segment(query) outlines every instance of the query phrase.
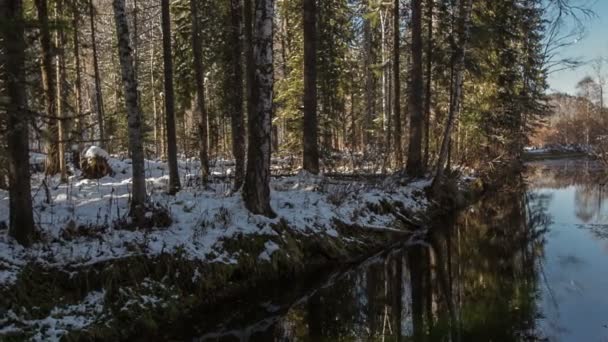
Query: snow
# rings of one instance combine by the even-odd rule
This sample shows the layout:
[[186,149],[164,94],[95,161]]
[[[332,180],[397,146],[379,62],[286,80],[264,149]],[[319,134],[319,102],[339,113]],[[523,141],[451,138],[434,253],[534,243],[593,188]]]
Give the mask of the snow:
[[31,341],[60,341],[63,335],[72,330],[76,330],[83,329],[94,323],[102,313],[105,293],[104,291],[93,291],[86,296],[81,302],[77,304],[54,308],[48,316],[42,319],[29,320],[21,317],[12,310],[8,311],[0,324],[5,324],[5,319],[12,323],[0,328],[0,336],[5,334],[18,332],[24,330],[29,330],[37,332],[32,336]]
[[[36,222],[42,233],[43,240],[27,250],[8,237],[7,231],[0,231],[0,287],[14,283],[20,270],[29,262],[51,267],[84,266],[114,259],[137,255],[153,256],[182,250],[186,258],[214,262],[235,263],[234,257],[223,252],[220,242],[224,239],[242,235],[276,236],[272,226],[282,219],[293,229],[304,235],[321,234],[336,237],[340,234],[334,229],[335,219],[350,225],[390,230],[395,228],[393,215],[378,215],[367,209],[368,204],[378,204],[382,201],[400,202],[415,212],[423,210],[428,203],[412,194],[428,185],[428,181],[419,181],[405,186],[372,185],[358,181],[336,181],[302,172],[294,176],[274,179],[271,185],[271,205],[278,215],[276,219],[253,215],[246,210],[240,194],[230,192],[231,184],[215,183],[205,190],[188,181],[196,178],[199,173],[198,161],[180,160],[179,167],[184,189],[175,196],[167,196],[168,171],[165,163],[146,160],[147,189],[151,202],[168,209],[174,222],[169,228],[131,231],[115,229],[112,225],[119,219],[125,219],[129,209],[131,164],[129,159],[121,160],[108,156],[108,162],[116,172],[115,176],[94,180],[79,179],[78,174],[71,176],[69,184],[60,184],[58,178],[46,178],[50,194],[50,204],[46,202],[46,192],[43,188],[44,174],[34,174],[32,178],[32,193]],[[8,221],[8,193],[0,190],[0,221]],[[93,146],[84,155],[105,155],[105,151]],[[266,245],[266,254],[259,255],[263,261],[274,252],[274,245]]]
[[265,250],[258,256],[258,260],[265,261],[271,261],[271,257],[274,252],[280,249],[279,245],[274,242],[269,240],[265,244]]
[[86,158],[91,158],[100,157],[107,160],[111,157],[110,156],[106,151],[99,147],[95,146],[91,146],[85,151],[84,156]]
[[[165,162],[146,160],[145,169],[147,190],[151,203],[169,211],[173,224],[165,228],[122,230],[115,226],[117,220],[128,220],[132,165],[129,159],[117,159],[94,145],[84,155],[105,156],[116,174],[97,180],[81,179],[77,169],[66,184],[61,184],[58,177],[46,177],[41,173],[32,174],[32,193],[35,222],[41,233],[41,240],[26,250],[9,237],[6,229],[0,231],[0,289],[6,289],[16,282],[22,269],[29,264],[35,264],[45,268],[74,269],[112,260],[141,255],[152,257],[165,253],[178,253],[186,259],[211,263],[236,264],[238,256],[224,250],[222,242],[233,237],[258,236],[266,238],[264,249],[258,256],[258,262],[271,262],[272,255],[281,249],[281,238],[272,226],[284,221],[295,233],[303,235],[324,235],[335,238],[341,235],[335,228],[336,221],[369,229],[391,231],[399,229],[392,214],[379,214],[368,208],[383,201],[400,202],[415,215],[425,209],[428,204],[425,198],[417,193],[430,184],[427,179],[403,186],[388,182],[376,184],[363,180],[349,180],[343,181],[302,172],[290,177],[273,178],[271,185],[271,205],[279,217],[273,219],[251,214],[246,210],[240,193],[231,192],[232,184],[225,182],[215,182],[204,188],[196,183],[201,166],[196,160],[180,159],[178,164],[183,190],[173,196],[167,195],[168,169]],[[44,320],[26,321],[15,314],[9,322],[0,320],[0,337],[23,326],[35,327],[40,331],[35,340],[58,340],[67,330],[80,329],[94,322],[97,310],[103,307],[103,293],[93,293],[80,304],[56,309]],[[8,192],[0,190],[0,222],[8,223]],[[226,175],[235,165],[229,161],[218,161],[212,171],[213,175]],[[44,161],[44,155],[35,155],[31,158],[33,163]],[[140,299],[142,303],[153,304],[157,301],[153,297]],[[191,281],[199,281],[202,276],[197,270]],[[84,308],[91,311],[92,315],[81,315]],[[153,212],[147,212],[145,217],[152,218]]]

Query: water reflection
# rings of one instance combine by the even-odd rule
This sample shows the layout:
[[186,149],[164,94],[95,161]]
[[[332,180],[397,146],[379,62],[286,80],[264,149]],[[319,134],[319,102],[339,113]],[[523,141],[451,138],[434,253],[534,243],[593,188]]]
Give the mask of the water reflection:
[[224,319],[221,324],[206,328],[200,339],[206,341],[544,341],[602,341],[608,331],[599,322],[608,323],[608,277],[604,276],[607,254],[600,258],[588,241],[602,241],[600,254],[608,250],[608,221],[603,202],[608,195],[603,189],[603,177],[597,164],[586,162],[552,162],[532,164],[526,178],[514,177],[499,194],[491,196],[464,213],[436,224],[423,242],[388,251],[351,270],[334,274],[312,287],[296,290],[288,286],[276,290],[282,294],[247,308],[253,318]]

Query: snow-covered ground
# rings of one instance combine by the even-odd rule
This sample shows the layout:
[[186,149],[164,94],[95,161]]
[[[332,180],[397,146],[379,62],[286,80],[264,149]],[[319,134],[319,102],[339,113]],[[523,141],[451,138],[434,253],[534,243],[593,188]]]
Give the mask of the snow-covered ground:
[[[391,214],[378,214],[368,208],[384,200],[401,203],[413,213],[420,213],[428,204],[420,192],[429,182],[421,181],[402,186],[392,182],[373,184],[362,181],[340,181],[302,172],[295,176],[273,179],[271,186],[271,204],[278,216],[275,220],[253,215],[246,210],[240,194],[231,192],[231,184],[217,181],[206,188],[199,187],[196,181],[199,170],[198,162],[191,160],[180,160],[179,167],[183,190],[173,197],[165,193],[168,180],[167,164],[156,161],[146,161],[147,190],[152,204],[165,208],[170,212],[172,223],[169,227],[133,231],[117,229],[115,222],[127,219],[131,181],[131,162],[110,157],[109,162],[115,174],[98,180],[81,179],[76,169],[68,184],[60,184],[58,178],[47,178],[39,172],[32,176],[32,194],[36,221],[43,239],[26,250],[9,237],[6,229],[0,231],[0,289],[10,288],[26,265],[33,264],[51,268],[77,267],[137,255],[156,256],[162,253],[180,252],[183,257],[211,263],[236,263],[236,258],[222,249],[222,240],[238,236],[277,236],[272,226],[282,220],[301,235],[320,234],[336,237],[340,234],[335,228],[334,220],[371,229],[394,230],[396,218]],[[65,329],[65,317],[58,319],[63,308],[57,308],[46,320],[22,323],[30,326],[51,325],[41,340],[57,339]],[[268,262],[280,246],[268,238],[264,250],[258,257],[258,262]],[[0,190],[0,221],[8,221],[8,193]],[[80,317],[68,317],[78,329],[84,327],[92,321],[85,315]],[[213,170],[215,174],[230,174],[230,162],[222,162]],[[80,305],[96,305],[103,301],[103,296],[98,294],[92,299],[90,294]],[[0,322],[0,337],[11,330],[4,317]],[[41,155],[35,155],[30,159],[34,164],[40,161]],[[13,311],[9,311],[14,321],[19,319]],[[76,316],[80,311],[70,309]]]

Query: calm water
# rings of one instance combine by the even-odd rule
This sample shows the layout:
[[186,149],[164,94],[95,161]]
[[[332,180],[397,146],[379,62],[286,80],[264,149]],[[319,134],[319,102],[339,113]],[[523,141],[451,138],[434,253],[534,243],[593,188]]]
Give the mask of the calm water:
[[255,303],[245,300],[223,314],[206,315],[197,341],[353,341],[608,341],[608,206],[603,202],[608,196],[608,187],[604,189],[604,175],[599,164],[583,161],[552,161],[530,164],[527,173],[510,181],[506,190],[487,199],[445,224],[437,225],[425,242],[385,252],[352,269],[320,277],[309,284],[284,284],[268,291]]

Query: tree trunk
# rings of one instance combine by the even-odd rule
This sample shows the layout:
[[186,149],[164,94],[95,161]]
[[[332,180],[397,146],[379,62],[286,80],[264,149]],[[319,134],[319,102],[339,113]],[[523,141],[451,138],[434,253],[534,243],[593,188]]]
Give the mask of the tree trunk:
[[264,215],[270,217],[276,216],[270,205],[270,188],[271,130],[272,130],[271,119],[273,107],[273,30],[274,0],[256,0],[255,7],[253,38],[253,61],[255,76],[251,88],[251,105],[252,112],[249,113],[249,135],[247,171],[243,192],[243,196],[246,207],[254,214]]
[[316,0],[303,0],[303,18],[304,40],[304,93],[303,104],[304,108],[303,129],[303,169],[314,174],[319,174],[319,158],[318,143],[317,120],[317,65],[316,60],[317,49],[316,6]]
[[155,150],[155,154],[157,158],[161,158],[162,152],[160,141],[161,137],[160,138],[159,118],[157,104],[156,92],[155,69],[155,43],[154,39],[150,39],[150,79],[152,98],[153,120],[153,133]]
[[412,8],[412,34],[411,53],[412,59],[411,76],[410,97],[409,101],[410,105],[410,132],[408,158],[407,166],[406,168],[408,175],[415,177],[421,177],[424,173],[424,168],[422,162],[422,145],[423,123],[423,85],[422,54],[421,0],[412,0],[411,6]]
[[[373,67],[374,61],[373,56],[373,52],[371,19],[365,17],[363,24],[363,29],[364,49],[363,53],[364,69],[364,87],[365,109],[362,128],[363,132],[362,146],[364,153],[372,142],[372,133],[374,114],[374,80]],[[366,0],[366,8],[369,12],[370,3],[369,5],[370,0]]]
[[235,176],[233,190],[238,191],[242,186],[245,174],[245,136],[246,134],[244,124],[243,101],[243,73],[242,66],[243,42],[242,38],[243,30],[243,9],[241,0],[231,0],[231,15],[232,25],[231,29],[232,51],[232,87],[234,94],[232,101],[231,116],[232,150],[235,161]]
[[91,42],[94,72],[95,94],[97,120],[99,127],[99,140],[98,145],[103,148],[105,144],[104,119],[104,108],[101,84],[99,65],[97,53],[97,49],[95,19],[95,10],[93,4],[93,0],[89,0],[90,27],[91,31]]
[[78,139],[77,146],[78,146],[77,151],[73,151],[73,162],[75,167],[79,169],[80,161],[80,153],[84,148],[82,142],[84,139],[83,113],[82,94],[82,86],[81,65],[80,52],[79,29],[80,14],[76,4],[72,4],[73,24],[72,28],[74,49],[75,67],[75,86],[74,84],[76,101],[76,128],[73,132],[74,136]]
[[459,111],[462,90],[462,86],[464,79],[464,66],[466,54],[466,47],[468,43],[469,35],[469,21],[472,4],[472,0],[460,0],[459,28],[458,26],[460,40],[455,51],[454,59],[455,63],[454,80],[452,88],[452,95],[450,103],[448,117],[445,129],[437,166],[436,174],[433,181],[432,188],[435,193],[438,190],[438,186],[441,184],[444,172],[444,166],[449,155],[451,138],[451,133]]
[[197,103],[197,110],[200,115],[199,130],[199,153],[201,164],[201,180],[204,186],[208,182],[209,174],[208,118],[205,102],[204,70],[203,66],[201,38],[200,34],[198,11],[198,0],[190,0],[192,23],[192,40],[194,59],[194,68],[196,81]]
[[179,191],[181,186],[179,176],[177,154],[176,129],[175,125],[174,100],[173,73],[172,50],[171,45],[171,25],[169,4],[169,0],[161,0],[163,44],[164,77],[165,103],[165,119],[167,135],[168,162],[169,172],[169,187],[168,192],[173,195]]
[[428,0],[429,3],[427,23],[427,37],[426,70],[426,77],[425,106],[425,111],[424,115],[425,123],[425,132],[424,136],[425,138],[424,161],[424,167],[427,168],[430,160],[430,122],[432,98],[432,76],[433,54],[433,18],[434,0]]
[[252,0],[244,0],[244,36],[245,44],[246,88],[246,96],[247,112],[248,118],[253,116],[253,105],[252,92],[255,76],[255,69],[253,55],[253,22],[252,24],[253,15]]
[[41,64],[42,80],[44,92],[45,106],[45,111],[48,118],[47,130],[45,140],[45,151],[47,155],[45,163],[45,173],[48,175],[53,175],[59,172],[59,159],[57,141],[58,141],[56,101],[55,75],[53,67],[53,56],[48,16],[48,7],[47,0],[37,0],[35,1],[40,29],[40,42],[42,55]]
[[403,168],[403,150],[401,114],[401,98],[400,96],[401,92],[400,69],[400,13],[399,4],[400,0],[394,0],[394,10],[393,35],[394,33],[393,42],[394,46],[393,49],[393,66],[394,88],[394,128],[395,126],[394,135],[394,140],[397,170]]
[[129,38],[129,31],[125,9],[125,0],[113,0],[113,5],[117,36],[122,79],[124,88],[124,94],[126,109],[128,117],[129,148],[132,160],[133,176],[132,174],[133,193],[131,205],[131,216],[140,221],[143,220],[143,216],[146,199],[146,191],[144,161],[144,155],[141,118],[137,94],[137,80],[135,80],[133,58]]
[[8,96],[7,113],[7,128],[9,183],[9,235],[13,237],[22,245],[29,246],[33,242],[35,230],[33,217],[30,180],[28,134],[30,117],[27,108],[25,85],[25,26],[23,18],[23,6],[21,0],[1,0],[0,5],[0,33],[5,47],[4,52],[5,56],[4,60],[5,68],[3,77]]
[[[60,177],[62,183],[67,183],[68,179],[67,170],[67,163],[65,155],[66,147],[66,142],[68,139],[66,125],[68,127],[65,113],[67,102],[67,89],[65,89],[66,82],[65,59],[65,52],[64,47],[66,43],[65,35],[62,26],[58,26],[55,38],[55,43],[57,51],[56,62],[56,77],[57,91],[56,98],[58,126],[57,142]],[[57,0],[55,6],[55,19],[59,23],[63,15],[63,0]]]

